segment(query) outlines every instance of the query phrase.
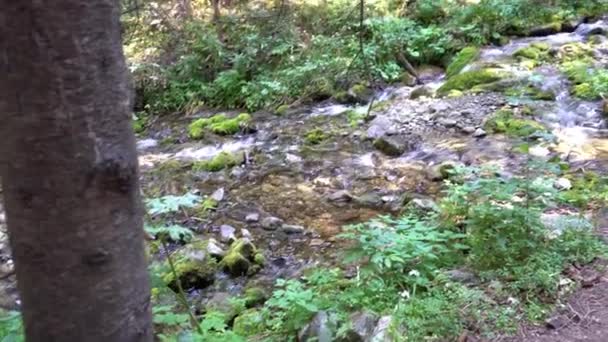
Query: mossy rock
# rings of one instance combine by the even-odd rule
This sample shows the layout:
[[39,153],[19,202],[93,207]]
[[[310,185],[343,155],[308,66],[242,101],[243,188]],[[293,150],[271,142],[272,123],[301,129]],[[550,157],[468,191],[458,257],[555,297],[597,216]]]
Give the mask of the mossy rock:
[[328,139],[331,136],[322,129],[318,128],[311,130],[306,133],[304,138],[306,143],[310,145],[317,145]]
[[356,99],[351,96],[348,91],[343,91],[343,90],[335,93],[332,97],[336,102],[343,104],[351,104],[356,103]]
[[377,101],[373,104],[371,109],[374,111],[384,111],[389,108],[390,108],[391,104],[391,101],[385,100],[381,101]]
[[561,20],[557,20],[549,23],[534,27],[528,30],[527,35],[533,37],[539,37],[553,35],[561,32],[563,24]]
[[230,135],[235,134],[250,127],[252,119],[249,113],[242,113],[233,118],[229,118],[224,114],[218,114],[208,118],[203,118],[195,120],[189,125],[188,130],[189,137],[193,139],[202,139],[204,136],[207,130],[220,135]]
[[573,94],[577,97],[583,99],[590,100],[594,100],[598,98],[598,95],[594,90],[591,84],[587,83],[582,83],[574,86],[573,90]]
[[503,71],[494,69],[483,69],[479,70],[469,71],[453,76],[438,89],[437,93],[444,95],[453,90],[467,91],[476,86],[496,82],[507,77],[509,74]]
[[533,120],[517,118],[512,110],[502,109],[493,114],[491,118],[486,121],[484,128],[486,131],[494,133],[503,133],[511,137],[527,137],[537,132],[546,132],[547,130],[543,125]]
[[192,170],[197,172],[206,171],[211,172],[215,172],[220,171],[224,169],[228,169],[242,164],[245,162],[245,156],[244,152],[238,152],[232,153],[224,151],[209,160],[197,161],[192,164]]
[[461,97],[465,94],[462,91],[458,90],[450,90],[447,94],[446,96],[449,98],[456,98]]
[[403,72],[401,75],[400,79],[402,84],[406,86],[414,86],[417,84],[417,80],[415,76],[414,76],[408,72]]
[[367,86],[363,84],[355,84],[357,85],[353,85],[349,90],[348,93],[356,102],[361,103],[368,103],[372,99],[374,95],[374,91],[370,88]]
[[255,309],[248,309],[243,312],[235,318],[233,325],[233,332],[240,336],[250,336],[255,335],[261,333],[265,330],[265,320],[261,312]]
[[469,64],[474,61],[478,57],[480,52],[479,48],[472,46],[463,48],[455,57],[454,57],[452,61],[449,65],[446,70],[446,76],[449,78],[458,74]]
[[239,276],[246,275],[249,273],[255,258],[257,252],[256,248],[250,240],[245,238],[241,238],[233,242],[225,256],[220,263],[220,266],[227,272],[233,276]]
[[275,109],[274,113],[278,116],[284,116],[288,111],[290,107],[288,106],[290,105],[281,105]]
[[587,62],[591,61],[594,53],[594,49],[587,44],[578,42],[562,45],[558,50],[557,54],[557,58],[563,63],[576,61]]
[[549,56],[550,45],[549,44],[537,42],[529,45],[529,46],[520,49],[515,52],[512,56],[531,60],[538,62],[541,62],[547,60]]
[[531,84],[523,86],[518,86],[510,88],[505,91],[505,95],[509,96],[522,97],[528,97],[535,100],[554,101],[556,97],[554,93],[548,90],[544,91],[538,88]]
[[267,291],[260,287],[250,287],[245,290],[244,294],[244,298],[245,304],[248,308],[263,304],[267,300],[269,296]]
[[168,266],[164,269],[168,270],[161,276],[164,282],[174,291],[178,291],[177,281],[179,280],[184,289],[194,288],[199,289],[205,288],[213,283],[218,267],[216,259],[208,252],[209,240],[200,240],[196,239],[186,246],[172,253],[170,257],[175,267],[175,275]]

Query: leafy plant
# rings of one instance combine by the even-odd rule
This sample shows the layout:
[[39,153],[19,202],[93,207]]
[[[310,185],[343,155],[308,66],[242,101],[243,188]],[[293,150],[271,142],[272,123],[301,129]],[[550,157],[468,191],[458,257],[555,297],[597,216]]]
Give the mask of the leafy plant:
[[146,199],[145,202],[149,214],[153,216],[174,212],[178,211],[183,208],[190,208],[194,207],[202,201],[202,197],[193,193],[186,193],[185,195],[179,196],[170,195],[158,198]]
[[166,238],[176,242],[188,242],[193,238],[194,234],[191,229],[178,225],[154,225],[144,224],[144,230],[155,237]]
[[19,312],[11,311],[0,310],[0,342],[24,342],[25,340],[23,329],[21,314]]

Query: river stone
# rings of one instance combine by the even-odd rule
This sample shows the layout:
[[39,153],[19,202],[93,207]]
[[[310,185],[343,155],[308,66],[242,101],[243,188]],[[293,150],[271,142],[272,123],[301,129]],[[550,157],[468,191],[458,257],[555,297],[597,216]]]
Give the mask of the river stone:
[[[170,288],[177,291],[177,280],[178,278],[184,290],[193,288],[200,289],[207,287],[213,283],[217,269],[217,263],[209,251],[210,245],[214,244],[213,240],[205,240],[195,239],[187,245],[177,250],[171,254],[171,259],[175,267],[176,272],[168,271],[160,276]],[[168,270],[171,268],[167,266]]]
[[225,192],[224,188],[218,188],[210,197],[210,198],[217,202],[221,202],[224,198],[225,194]]
[[378,320],[378,317],[372,313],[368,312],[357,312],[350,316],[351,327],[345,334],[347,335],[339,340],[341,342],[360,342],[369,341]]
[[437,209],[437,205],[435,201],[429,198],[414,198],[410,203],[411,206],[416,209],[423,211],[433,211]]
[[220,241],[224,243],[232,243],[236,238],[235,234],[236,230],[235,228],[229,225],[221,225],[220,228]]
[[260,215],[257,213],[249,213],[251,214],[247,214],[245,218],[245,221],[249,223],[255,223],[259,222],[260,218]]
[[397,157],[401,155],[410,149],[410,143],[407,138],[403,135],[397,135],[393,136],[383,136],[375,140],[373,144],[375,148],[389,156]]
[[392,128],[393,122],[385,116],[379,116],[370,122],[370,126],[367,131],[367,137],[370,139],[376,139],[381,137],[387,134]]
[[285,233],[286,234],[300,234],[304,232],[305,230],[306,229],[302,226],[296,225],[283,224],[281,227],[281,231]]
[[432,181],[441,181],[447,179],[451,176],[451,171],[455,169],[456,163],[450,161],[446,161],[439,164],[433,166],[428,169],[427,174],[427,178]]
[[356,197],[354,199],[356,203],[363,207],[378,208],[382,206],[384,202],[383,203],[382,197],[381,195],[375,192],[369,192]]
[[275,217],[267,217],[261,220],[261,227],[266,230],[276,230],[282,226],[284,222],[282,219]]
[[473,136],[473,137],[482,138],[480,137],[485,137],[487,134],[487,132],[481,128],[478,128],[474,131]]
[[476,128],[472,126],[466,126],[461,128],[462,132],[466,134],[473,134],[476,130]]
[[330,315],[324,311],[320,311],[313,317],[312,321],[303,328],[302,328],[298,334],[298,342],[330,342],[334,341],[333,337],[333,333],[336,328],[335,320],[331,319]]
[[452,127],[456,126],[458,122],[456,120],[448,118],[445,118],[438,120],[438,123],[444,126],[448,127]]

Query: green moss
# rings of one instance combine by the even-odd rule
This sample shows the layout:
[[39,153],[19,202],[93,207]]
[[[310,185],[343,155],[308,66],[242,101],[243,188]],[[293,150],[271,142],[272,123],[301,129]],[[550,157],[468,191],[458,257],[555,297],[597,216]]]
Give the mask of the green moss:
[[261,333],[265,330],[264,318],[262,314],[258,310],[254,309],[248,309],[235,318],[233,325],[233,332],[238,335],[247,337]]
[[485,123],[484,128],[486,131],[494,133],[503,133],[512,137],[526,137],[536,132],[546,131],[546,128],[541,124],[533,120],[516,118],[512,110],[503,109],[494,113],[492,117]]
[[450,90],[447,94],[446,96],[449,98],[455,98],[463,96],[465,94],[462,91],[458,90]]
[[189,136],[193,139],[200,139],[204,137],[205,132],[207,129],[216,134],[225,135],[229,135],[237,133],[250,124],[252,119],[250,115],[246,113],[242,113],[235,117],[230,119],[224,114],[218,114],[211,117],[198,119],[191,123],[188,128]]
[[277,107],[275,111],[275,114],[278,116],[282,116],[286,114],[289,109],[289,105],[282,105],[278,107]]
[[328,134],[322,129],[319,128],[308,131],[305,136],[305,141],[306,143],[311,145],[315,145],[319,144],[329,138],[329,134]]
[[479,55],[479,48],[470,46],[472,47],[466,47],[459,52],[453,59],[449,66],[447,68],[446,72],[446,76],[449,78],[456,75],[462,71],[467,65],[476,59]]
[[446,94],[453,90],[458,90],[463,91],[468,90],[478,85],[492,83],[500,80],[506,77],[507,73],[492,69],[483,69],[481,70],[469,71],[454,76],[450,79],[438,89],[438,93],[442,94]]
[[244,299],[246,307],[252,307],[258,305],[263,304],[268,297],[268,296],[265,290],[259,287],[250,287],[252,288],[247,288],[244,293]]
[[348,122],[351,127],[356,127],[359,125],[360,121],[364,119],[365,118],[365,114],[357,112],[358,111],[353,110],[349,110],[345,112]]
[[527,97],[531,98],[535,100],[554,101],[555,99],[555,94],[550,91],[544,91],[530,84],[530,85],[514,87],[510,88],[505,91],[505,95],[509,96],[522,97]]
[[352,98],[347,91],[337,91],[333,96],[334,100],[338,102],[338,103],[347,104],[354,102]]
[[187,246],[173,253],[171,257],[175,267],[175,274],[167,267],[163,268],[166,270],[161,277],[164,282],[174,290],[177,290],[177,280],[179,279],[183,288],[204,288],[213,283],[215,274],[217,271],[217,262],[206,252],[208,241],[200,240],[194,240]]
[[584,99],[592,100],[595,99],[599,95],[594,92],[594,91],[590,83],[582,83],[574,86],[573,91],[574,95],[579,98]]
[[540,43],[535,43],[520,49],[516,51],[513,55],[514,57],[518,57],[532,60],[540,62],[548,59],[549,55],[549,50],[550,46],[548,44]]
[[579,42],[574,43],[566,44],[560,47],[558,53],[558,59],[563,63],[580,61],[578,62],[588,62],[592,60],[594,49],[587,44]]
[[193,162],[192,166],[192,170],[198,172],[204,171],[213,172],[219,171],[233,167],[244,163],[244,153],[240,152],[234,153],[225,152],[225,150],[209,160]]
[[231,275],[236,276],[246,275],[250,269],[252,262],[257,251],[254,245],[247,239],[239,239],[233,242],[225,256],[221,261],[220,266]]
[[348,95],[355,101],[361,103],[365,103],[369,101],[373,96],[373,90],[367,86],[363,84],[354,84],[349,90]]
[[248,126],[251,122],[251,116],[247,113],[243,113],[234,118],[212,123],[209,125],[209,129],[214,133],[222,135],[231,135],[237,133]]
[[264,255],[261,253],[256,253],[254,256],[253,260],[254,262],[255,263],[262,266],[266,263],[266,259]]

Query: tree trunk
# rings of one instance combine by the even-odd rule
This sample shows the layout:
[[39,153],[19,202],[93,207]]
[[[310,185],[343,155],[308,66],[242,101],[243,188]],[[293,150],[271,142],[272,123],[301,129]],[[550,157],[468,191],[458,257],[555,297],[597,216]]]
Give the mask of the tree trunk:
[[0,166],[9,232],[22,306],[27,342],[83,341],[92,342],[152,341],[149,288],[143,242],[142,211],[139,195],[138,168],[134,136],[131,129],[130,89],[121,45],[118,0],[74,0],[30,1],[1,0],[0,22],[3,28],[2,47],[0,51],[0,137]]

